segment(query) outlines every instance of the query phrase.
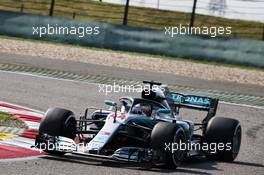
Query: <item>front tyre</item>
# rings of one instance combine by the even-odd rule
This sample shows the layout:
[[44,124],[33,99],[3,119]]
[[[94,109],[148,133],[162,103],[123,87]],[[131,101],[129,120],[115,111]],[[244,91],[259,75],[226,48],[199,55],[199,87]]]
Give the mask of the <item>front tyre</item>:
[[154,127],[151,134],[151,138],[150,147],[162,157],[166,168],[175,168],[179,166],[182,162],[184,159],[186,154],[186,150],[180,149],[180,144],[185,144],[186,142],[186,137],[184,131],[181,126],[180,126],[176,124],[164,122],[158,122]]
[[[76,126],[76,120],[73,112],[65,109],[59,108],[49,108],[45,114],[44,119],[41,121],[39,129],[39,135],[42,135],[47,134],[51,136],[61,136],[73,139],[75,138]],[[44,151],[49,153],[52,154],[65,154],[62,152],[45,150]]]

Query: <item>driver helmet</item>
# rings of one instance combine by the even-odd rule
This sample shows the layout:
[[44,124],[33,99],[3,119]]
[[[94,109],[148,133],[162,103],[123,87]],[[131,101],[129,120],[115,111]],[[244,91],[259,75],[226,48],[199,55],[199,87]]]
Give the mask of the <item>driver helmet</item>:
[[151,107],[150,105],[144,105],[138,104],[134,106],[132,112],[132,113],[137,114],[143,115],[142,114],[147,116],[151,116],[152,112]]

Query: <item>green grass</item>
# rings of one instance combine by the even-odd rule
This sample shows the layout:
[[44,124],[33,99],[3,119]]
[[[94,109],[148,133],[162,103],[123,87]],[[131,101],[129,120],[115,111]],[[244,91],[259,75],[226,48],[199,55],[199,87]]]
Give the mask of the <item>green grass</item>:
[[4,122],[12,120],[18,120],[15,118],[10,114],[2,112],[0,112],[0,122]]
[[172,57],[160,55],[155,55],[144,53],[135,52],[121,51],[114,50],[108,49],[91,47],[78,45],[74,45],[62,43],[55,41],[39,40],[20,38],[2,35],[0,35],[0,39],[10,39],[24,41],[26,40],[27,41],[39,43],[54,44],[61,46],[67,46],[76,48],[80,48],[92,50],[97,51],[111,52],[118,53],[122,54],[123,53],[131,55],[139,56],[143,56],[155,58],[158,58],[166,60],[176,60],[187,62],[200,64],[204,64],[220,66],[235,68],[238,68],[247,70],[264,71],[264,68],[260,68],[248,65],[231,64],[227,64],[219,62],[200,60],[195,60],[191,58],[187,59],[189,58]]
[[8,113],[0,112],[0,126],[16,127],[21,128],[26,128],[26,126],[24,122],[19,119]]
[[[123,5],[119,5],[100,2],[93,1],[89,0],[78,0],[78,4],[75,0],[56,0],[56,3],[54,16],[59,16],[68,18],[72,18],[74,13],[76,14],[76,19],[85,20],[91,20],[110,23],[117,24],[122,24],[124,7]],[[133,26],[146,27],[151,28],[164,29],[165,26],[179,26],[180,24],[185,25],[189,24],[190,17],[190,13],[176,12],[169,11],[163,10],[159,10],[151,8],[129,7],[128,25]],[[258,39],[262,39],[264,24],[258,22],[238,20],[234,20],[217,17],[202,15],[196,15],[195,26],[209,26],[207,27],[215,26],[232,27],[232,37],[237,37]],[[49,14],[50,0],[1,0],[0,9],[14,11],[20,11],[23,3],[23,12],[29,13],[47,15]]]

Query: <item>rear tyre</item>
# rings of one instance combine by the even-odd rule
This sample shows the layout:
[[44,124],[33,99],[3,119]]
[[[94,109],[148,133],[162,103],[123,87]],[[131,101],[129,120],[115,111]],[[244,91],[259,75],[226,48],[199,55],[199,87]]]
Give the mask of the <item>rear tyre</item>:
[[[45,114],[44,118],[40,124],[39,131],[39,135],[47,134],[51,136],[61,136],[73,139],[75,138],[76,124],[76,120],[73,112],[65,109],[59,108],[49,108]],[[56,151],[52,151],[44,150],[47,152],[51,154],[61,155],[66,153]]]
[[239,121],[234,119],[221,117],[216,117],[209,120],[205,133],[205,142],[209,144],[214,144],[218,145],[223,144],[225,145],[225,148],[220,150],[221,149],[216,150],[216,153],[211,153],[207,154],[207,157],[214,160],[218,160],[222,161],[231,162],[236,158],[239,152],[241,143],[241,136],[242,130]]
[[[163,122],[158,122],[154,127],[151,134],[151,139],[150,146],[154,151],[162,156],[165,163],[165,167],[174,169],[180,165],[184,159],[186,154],[186,150],[180,149],[179,148],[180,144],[182,143],[186,143],[186,138],[183,128],[175,124],[171,123]],[[175,145],[173,147],[172,144],[173,144]],[[174,151],[171,149],[174,148]],[[166,146],[170,145],[169,147]]]

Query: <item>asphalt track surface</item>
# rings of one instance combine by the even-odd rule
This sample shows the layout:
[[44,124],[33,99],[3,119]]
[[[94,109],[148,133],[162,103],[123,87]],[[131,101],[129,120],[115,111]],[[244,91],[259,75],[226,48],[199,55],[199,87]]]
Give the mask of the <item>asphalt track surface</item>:
[[47,68],[55,70],[68,71],[79,74],[100,75],[108,77],[118,78],[130,80],[135,80],[139,81],[146,80],[151,80],[162,81],[162,83],[173,85],[179,85],[184,86],[201,89],[210,89],[231,92],[247,95],[264,96],[264,88],[260,86],[254,85],[249,85],[229,82],[217,81],[211,81],[194,78],[187,77],[171,74],[165,73],[151,72],[147,70],[135,70],[123,68],[105,66],[93,64],[87,64],[65,60],[57,60],[40,57],[25,56],[12,54],[8,54],[0,53],[0,63],[6,63],[11,64],[31,66],[32,67]]
[[[76,156],[68,155],[62,158],[58,157],[44,156],[24,159],[4,160],[0,160],[0,174],[91,174],[120,174],[124,175],[137,174],[164,174],[162,173],[176,174],[263,174],[264,166],[264,155],[263,150],[264,139],[263,135],[264,127],[264,110],[252,108],[230,105],[220,104],[218,109],[217,116],[221,116],[230,117],[238,119],[241,123],[243,131],[241,149],[240,153],[235,162],[231,163],[217,162],[207,160],[203,158],[198,158],[184,162],[182,166],[175,170],[167,170],[155,168],[146,168],[129,164],[125,164],[109,161],[100,161]],[[48,108],[57,106],[67,108],[73,110],[77,116],[80,112],[84,112],[85,107],[92,106],[104,107],[103,100],[108,99],[116,100],[121,96],[127,95],[138,96],[138,94],[114,93],[107,96],[103,93],[99,93],[99,85],[80,82],[52,79],[27,75],[16,74],[12,73],[0,72],[0,100],[10,102],[44,111]],[[194,113],[190,111],[185,111],[181,114],[184,118],[197,121],[202,118],[200,113]]]

